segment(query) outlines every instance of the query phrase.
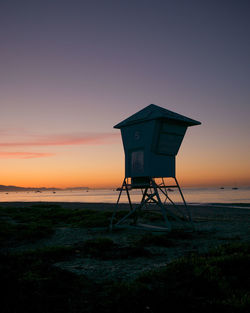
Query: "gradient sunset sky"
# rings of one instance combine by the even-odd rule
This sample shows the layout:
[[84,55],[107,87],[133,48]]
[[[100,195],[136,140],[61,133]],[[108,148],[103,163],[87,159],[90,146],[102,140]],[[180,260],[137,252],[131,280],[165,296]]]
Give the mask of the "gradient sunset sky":
[[182,186],[219,186],[250,185],[250,2],[246,0],[233,1],[227,0],[188,1],[126,0],[81,0],[43,0],[39,1],[0,0],[0,11],[0,184],[5,185],[59,187],[81,186],[98,187],[116,187],[122,184],[124,173],[124,156],[120,133],[112,126],[152,103],[202,122],[201,126],[189,127],[177,157],[177,176]]

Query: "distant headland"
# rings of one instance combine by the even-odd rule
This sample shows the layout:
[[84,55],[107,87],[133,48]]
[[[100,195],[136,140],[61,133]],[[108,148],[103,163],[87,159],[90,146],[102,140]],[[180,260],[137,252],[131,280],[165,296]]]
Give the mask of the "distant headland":
[[68,190],[87,190],[91,188],[87,187],[74,187],[62,188],[58,188],[50,187],[52,188],[40,187],[42,188],[34,187],[22,187],[9,185],[9,186],[4,185],[0,185],[0,192],[3,191],[3,192],[18,191],[51,191]]

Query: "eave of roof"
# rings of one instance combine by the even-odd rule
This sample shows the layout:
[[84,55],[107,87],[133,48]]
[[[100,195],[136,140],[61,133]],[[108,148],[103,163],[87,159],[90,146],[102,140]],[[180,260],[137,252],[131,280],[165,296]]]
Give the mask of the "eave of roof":
[[156,119],[163,119],[167,120],[176,121],[186,125],[187,126],[201,125],[201,122],[191,119],[187,117],[174,112],[153,104],[148,105],[148,106],[134,114],[129,117],[121,122],[115,125],[114,128],[118,128],[118,129],[134,124]]

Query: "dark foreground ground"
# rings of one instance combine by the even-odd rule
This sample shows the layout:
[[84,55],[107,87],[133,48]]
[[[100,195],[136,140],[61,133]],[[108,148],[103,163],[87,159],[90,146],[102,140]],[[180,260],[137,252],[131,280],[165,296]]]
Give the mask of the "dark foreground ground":
[[[152,232],[131,228],[109,231],[108,227],[114,204],[76,203],[0,203],[0,272],[2,292],[1,297],[1,312],[39,312],[178,312],[182,310],[189,312],[250,312],[250,206],[242,204],[243,210],[234,205],[190,206],[195,229],[173,223],[174,229],[170,232]],[[141,220],[153,224],[161,224],[162,218],[158,211],[142,213]],[[127,205],[122,205],[116,217],[123,216],[127,209]]]

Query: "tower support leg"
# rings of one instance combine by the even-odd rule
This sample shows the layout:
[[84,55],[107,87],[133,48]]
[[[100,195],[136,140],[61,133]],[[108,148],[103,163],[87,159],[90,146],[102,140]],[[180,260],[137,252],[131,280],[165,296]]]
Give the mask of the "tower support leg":
[[122,186],[120,189],[118,198],[113,212],[110,223],[109,229],[112,231],[113,225],[113,223],[117,210],[120,199],[123,189],[123,188],[126,183],[126,178],[124,178]]
[[187,205],[184,197],[178,182],[176,178],[176,177],[174,178],[180,194],[181,196],[186,209],[186,211],[188,215],[188,219],[193,225],[191,214],[189,209]]
[[165,221],[166,227],[167,227],[170,232],[172,227],[168,219],[166,209],[162,203],[162,202],[157,189],[157,186],[153,180],[153,186],[156,198],[157,198],[157,204],[160,208],[164,219]]
[[[133,223],[130,225],[138,226],[139,224],[137,224],[140,213],[143,207],[148,208],[153,203],[159,207],[162,213],[166,227],[161,227],[150,225],[141,224],[139,225],[148,226],[151,231],[155,226],[155,230],[164,230],[170,231],[172,228],[170,221],[169,223],[168,215],[172,216],[173,219],[179,222],[184,223],[176,214],[167,208],[166,203],[167,199],[174,207],[177,212],[188,220],[193,225],[191,215],[178,182],[174,177],[176,185],[172,186],[166,186],[162,177],[162,181],[163,183],[159,185],[155,182],[154,178],[149,177],[144,185],[140,184],[139,186],[131,183],[130,185],[128,182],[128,178],[124,179],[122,186],[119,190],[119,195],[111,218],[110,225],[110,231],[116,226],[121,226],[129,218],[133,217]],[[126,191],[127,196],[130,210],[127,214],[114,224],[115,215],[116,215],[120,199],[123,191]],[[186,216],[169,197],[167,191],[169,187],[177,188],[181,196],[186,212]],[[132,205],[131,197],[129,191],[132,189],[141,189],[142,193],[142,197],[139,205]],[[162,193],[166,197],[164,203],[163,203],[159,193],[158,188]]]

